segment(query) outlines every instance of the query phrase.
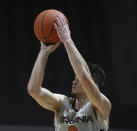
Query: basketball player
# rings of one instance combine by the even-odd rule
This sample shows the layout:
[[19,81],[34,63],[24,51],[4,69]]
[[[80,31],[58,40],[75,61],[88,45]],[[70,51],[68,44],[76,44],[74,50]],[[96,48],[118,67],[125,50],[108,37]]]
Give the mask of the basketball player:
[[31,96],[43,107],[48,110],[52,110],[55,114],[55,118],[54,123],[55,127],[55,131],[107,131],[109,126],[109,116],[111,108],[111,104],[109,100],[105,95],[100,92],[99,87],[103,86],[104,80],[104,74],[101,68],[95,65],[90,65],[89,67],[76,47],[71,38],[70,32],[69,28],[64,19],[60,14],[56,18],[56,23],[54,23],[54,26],[62,43],[63,43],[68,55],[70,63],[73,69],[75,74],[75,78],[72,83],[72,93],[75,97],[76,98],[71,98],[61,94],[56,94],[51,92],[45,88],[41,87],[43,79],[45,69],[49,55],[59,46],[59,42],[53,45],[45,46],[41,41],[41,49],[39,53],[33,69],[32,72],[28,85],[28,91]]

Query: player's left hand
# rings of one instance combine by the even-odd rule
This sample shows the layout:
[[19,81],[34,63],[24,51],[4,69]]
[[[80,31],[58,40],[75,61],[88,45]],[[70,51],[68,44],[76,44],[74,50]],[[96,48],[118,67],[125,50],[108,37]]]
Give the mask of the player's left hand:
[[60,39],[63,43],[66,42],[66,41],[71,39],[71,37],[69,27],[64,18],[60,13],[58,16],[57,14],[56,21],[54,24],[54,26]]

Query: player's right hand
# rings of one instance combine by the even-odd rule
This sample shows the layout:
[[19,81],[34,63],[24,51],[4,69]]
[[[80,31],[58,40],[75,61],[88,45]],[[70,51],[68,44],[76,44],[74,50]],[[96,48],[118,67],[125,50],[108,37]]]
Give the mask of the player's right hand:
[[61,42],[60,41],[56,43],[51,45],[47,45],[45,44],[41,41],[40,40],[41,46],[41,50],[43,50],[47,52],[49,54],[53,52],[53,50],[54,52],[56,48],[60,46]]

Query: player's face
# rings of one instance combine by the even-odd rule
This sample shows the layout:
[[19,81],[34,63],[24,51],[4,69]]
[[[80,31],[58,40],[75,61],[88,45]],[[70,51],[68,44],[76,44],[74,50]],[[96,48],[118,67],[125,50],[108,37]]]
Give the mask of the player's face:
[[80,83],[78,79],[75,77],[74,81],[73,79],[72,88],[72,94],[75,95],[81,95],[79,94],[83,93],[83,88],[82,88]]

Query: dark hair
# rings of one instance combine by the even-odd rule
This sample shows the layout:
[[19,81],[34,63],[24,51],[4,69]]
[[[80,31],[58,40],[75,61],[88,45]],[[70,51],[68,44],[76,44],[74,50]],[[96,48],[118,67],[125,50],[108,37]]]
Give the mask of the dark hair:
[[103,87],[105,80],[105,75],[104,71],[99,65],[93,64],[89,62],[87,63],[92,77],[94,81],[99,87]]

